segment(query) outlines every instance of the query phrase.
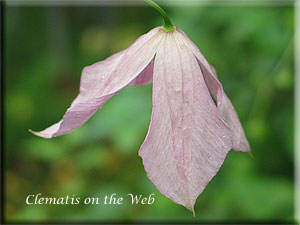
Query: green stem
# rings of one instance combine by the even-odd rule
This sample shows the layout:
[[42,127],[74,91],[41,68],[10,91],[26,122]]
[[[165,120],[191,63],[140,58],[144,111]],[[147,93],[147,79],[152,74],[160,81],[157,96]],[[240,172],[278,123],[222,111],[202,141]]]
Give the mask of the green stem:
[[170,19],[167,15],[166,13],[158,4],[151,0],[144,0],[156,9],[163,17],[165,22],[165,27],[164,25],[163,31],[168,32],[173,32],[175,30]]

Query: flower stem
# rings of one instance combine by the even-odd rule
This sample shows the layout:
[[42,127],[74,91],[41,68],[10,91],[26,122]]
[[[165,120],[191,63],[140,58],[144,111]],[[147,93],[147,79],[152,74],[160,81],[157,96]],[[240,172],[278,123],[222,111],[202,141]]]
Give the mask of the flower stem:
[[167,15],[166,13],[158,4],[151,0],[144,0],[148,3],[158,11],[163,17],[165,22],[165,27],[164,25],[163,31],[168,32],[173,32],[175,30],[170,19]]

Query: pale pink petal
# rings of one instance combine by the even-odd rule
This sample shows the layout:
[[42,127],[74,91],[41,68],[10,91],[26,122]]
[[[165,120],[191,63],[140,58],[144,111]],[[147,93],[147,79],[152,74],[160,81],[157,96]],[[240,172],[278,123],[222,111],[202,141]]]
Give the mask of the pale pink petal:
[[110,98],[131,82],[141,73],[154,57],[161,42],[163,37],[161,27],[157,27],[152,30],[138,39],[126,50],[112,56],[106,60],[85,68],[83,69],[80,89],[80,93],[65,114],[61,121],[40,132],[33,132],[34,134],[42,137],[49,138],[65,134],[75,129],[84,123]]
[[203,72],[205,81],[210,91],[216,100],[219,112],[222,118],[232,130],[233,149],[239,151],[246,151],[250,152],[250,147],[239,119],[237,114],[231,102],[223,90],[222,84],[219,81],[216,73],[213,67],[209,65],[209,64],[198,48],[188,37],[182,30],[178,29],[179,33],[183,39],[186,45],[194,54],[197,58]]
[[174,33],[170,33],[164,34],[167,36],[161,47],[157,52],[154,64],[153,89],[153,107],[151,121],[147,136],[138,153],[142,158],[145,169],[149,178],[160,192],[177,203],[182,205],[192,211],[197,198],[202,192],[209,182],[216,174],[223,162],[228,152],[231,148],[231,132],[229,128],[218,115],[217,108],[210,95],[204,80],[198,63],[195,57],[187,49],[181,39],[174,35]]
[[[225,92],[223,92],[222,100],[221,101],[218,106],[220,115],[232,130],[233,131],[232,135],[233,145],[233,149],[239,151],[250,152],[250,147],[239,119],[237,114],[230,100],[227,96]],[[216,82],[211,82],[211,84],[208,80],[207,84],[209,88],[213,88],[218,85]],[[217,80],[217,75],[214,68],[211,68],[211,69]]]
[[132,81],[129,85],[133,85],[131,86],[138,85],[144,85],[152,83],[153,77],[153,72],[154,62],[154,58],[145,69],[139,74],[137,78]]

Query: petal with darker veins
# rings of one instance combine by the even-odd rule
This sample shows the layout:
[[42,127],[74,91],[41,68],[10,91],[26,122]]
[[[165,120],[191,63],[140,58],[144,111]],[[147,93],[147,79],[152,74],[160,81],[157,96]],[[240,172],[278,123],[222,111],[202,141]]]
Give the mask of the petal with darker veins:
[[154,65],[153,88],[153,108],[151,121],[147,136],[140,149],[139,154],[142,158],[145,169],[149,178],[160,192],[177,203],[182,205],[192,211],[197,198],[202,192],[209,182],[216,174],[223,162],[228,152],[231,148],[231,133],[228,127],[219,116],[217,109],[210,95],[198,64],[195,57],[186,47],[180,36],[174,34],[174,33],[167,34],[163,44],[157,53]]

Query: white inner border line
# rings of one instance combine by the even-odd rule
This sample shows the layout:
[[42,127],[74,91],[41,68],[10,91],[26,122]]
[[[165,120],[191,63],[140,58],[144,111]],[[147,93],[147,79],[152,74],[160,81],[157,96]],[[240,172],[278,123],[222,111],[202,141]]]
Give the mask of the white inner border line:
[[[167,6],[183,6],[181,5],[190,6],[202,5],[213,6],[284,6],[295,6],[295,40],[294,44],[295,48],[295,54],[294,58],[295,68],[295,84],[294,88],[295,92],[295,123],[294,148],[295,156],[294,154],[295,174],[295,215],[296,222],[300,223],[300,117],[299,119],[300,111],[300,0],[156,0],[157,3]],[[149,6],[142,0],[6,0],[5,2],[6,6]]]
[[294,60],[295,66],[295,87],[294,85],[295,95],[295,134],[294,138],[295,138],[294,142],[295,148],[294,147],[295,157],[295,197],[295,218],[298,223],[300,223],[300,121],[299,117],[300,113],[300,0],[295,1],[295,44],[295,62]]

